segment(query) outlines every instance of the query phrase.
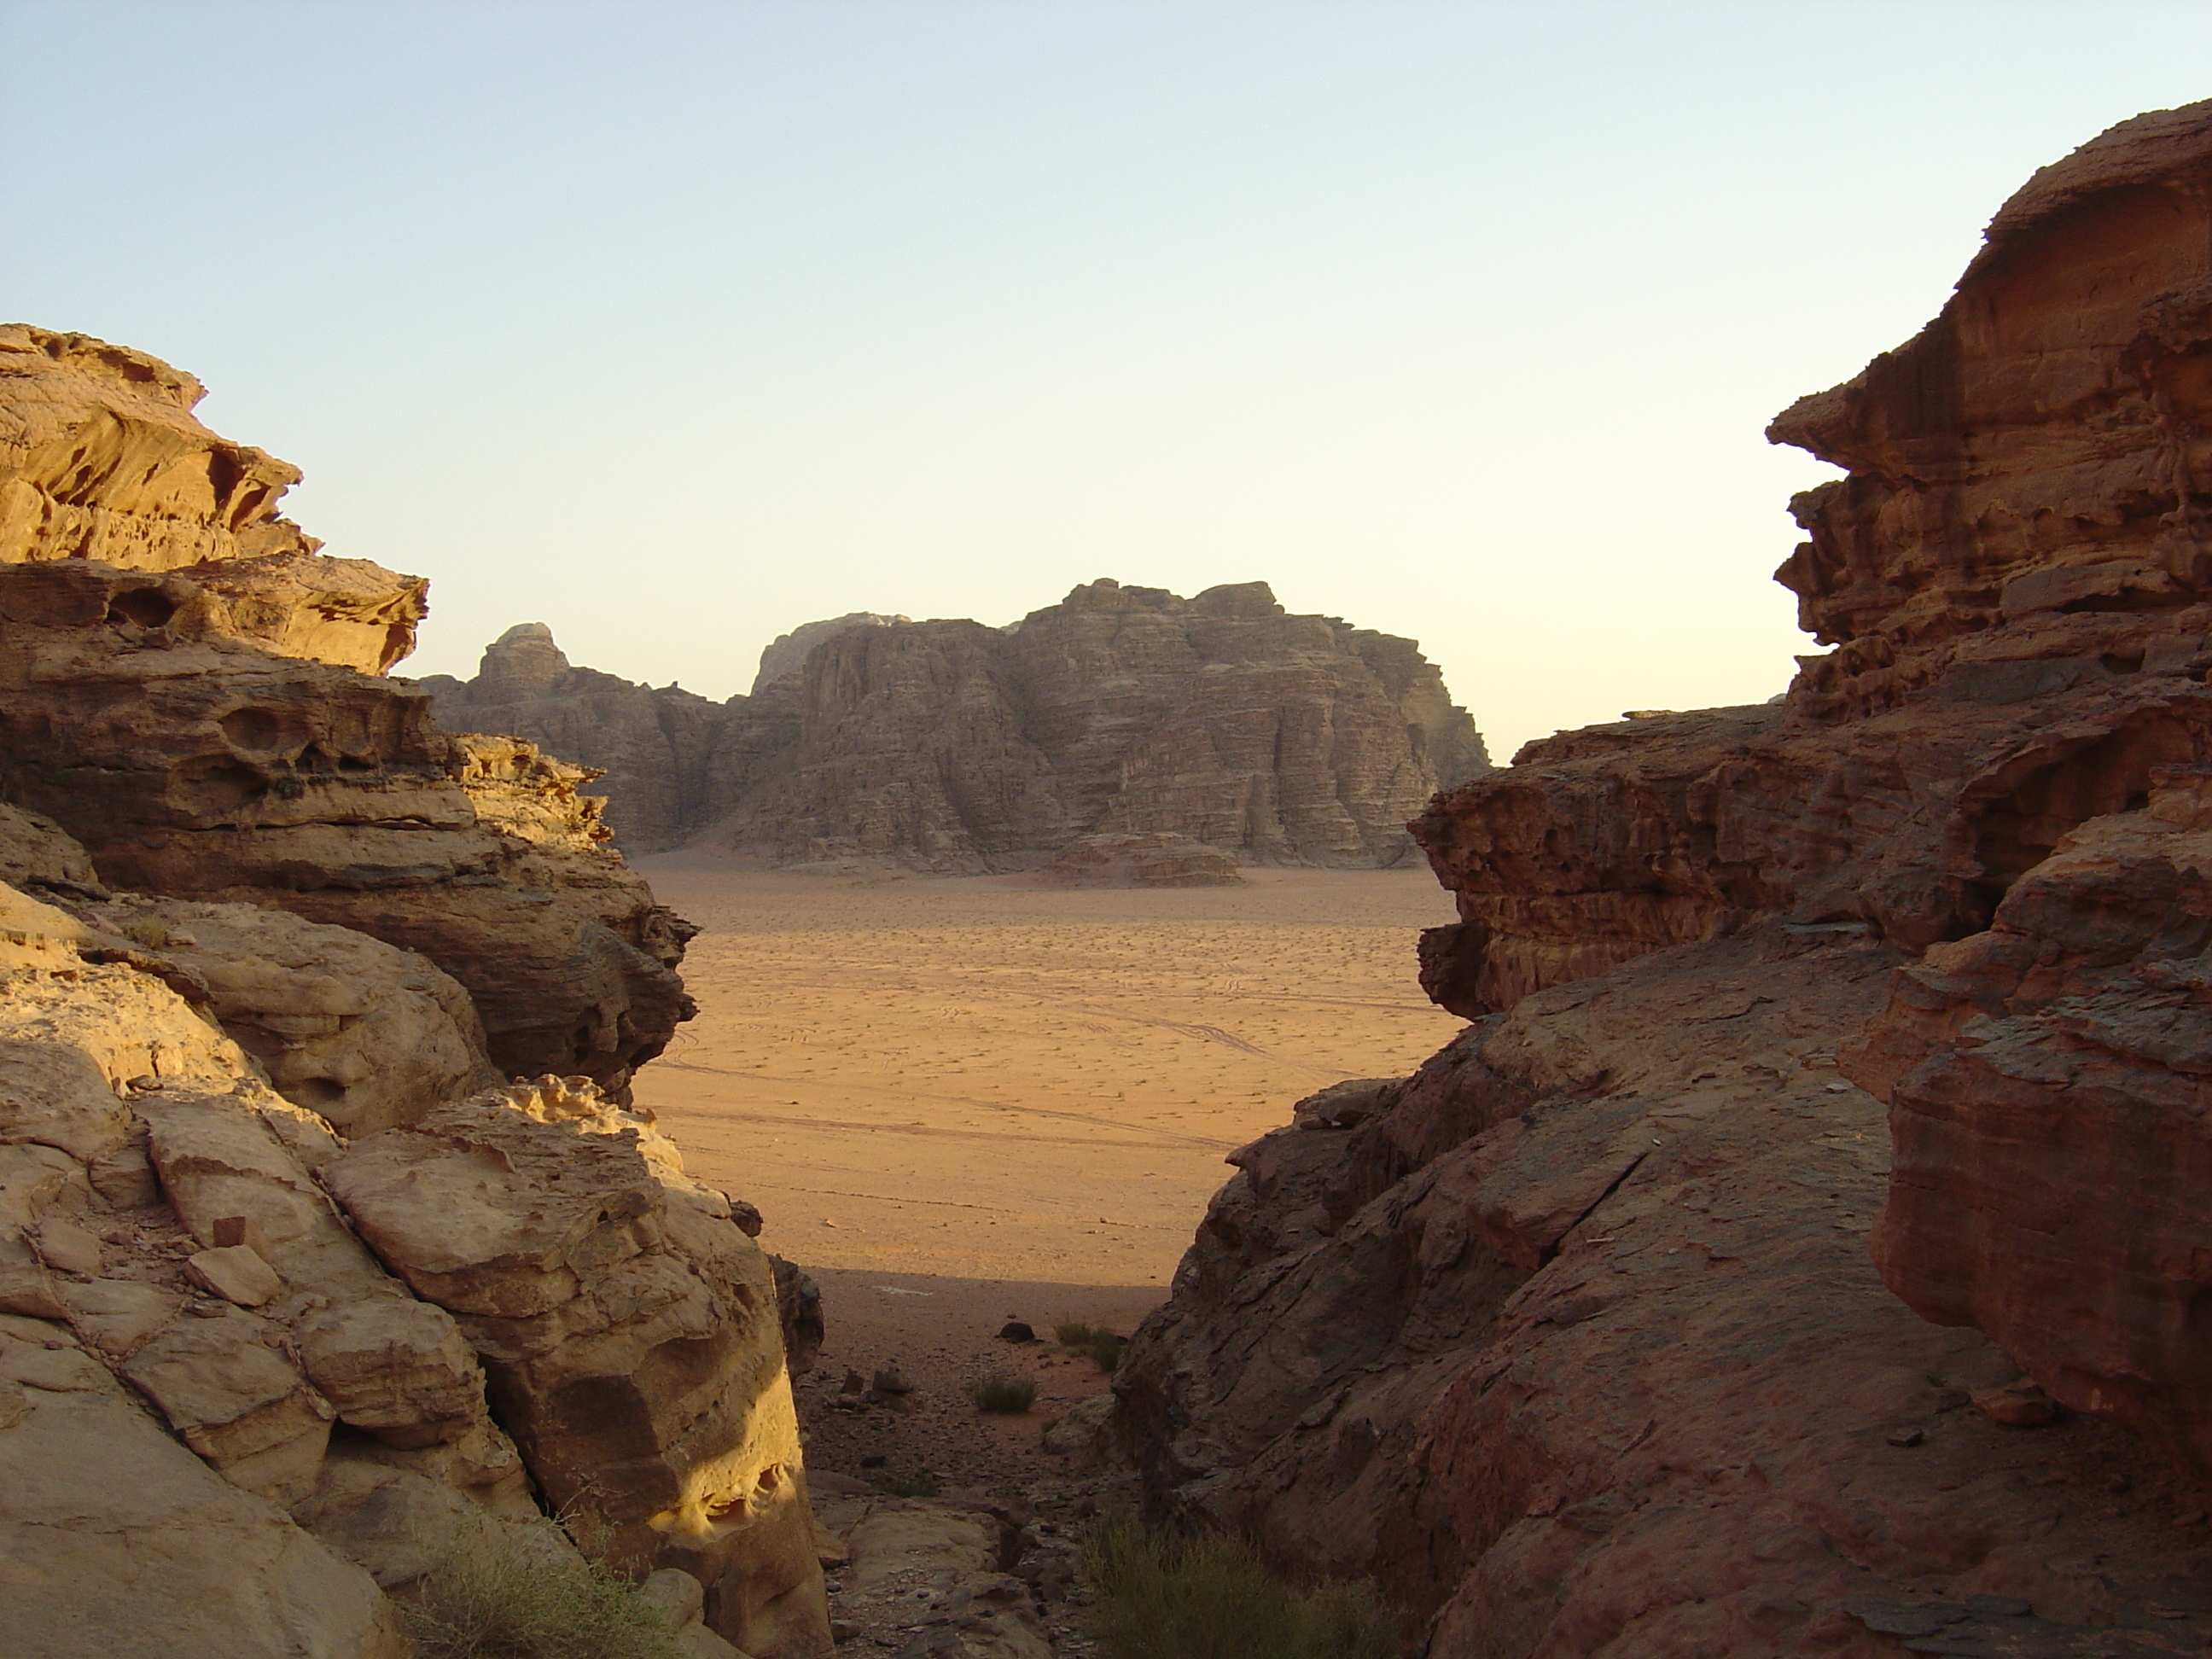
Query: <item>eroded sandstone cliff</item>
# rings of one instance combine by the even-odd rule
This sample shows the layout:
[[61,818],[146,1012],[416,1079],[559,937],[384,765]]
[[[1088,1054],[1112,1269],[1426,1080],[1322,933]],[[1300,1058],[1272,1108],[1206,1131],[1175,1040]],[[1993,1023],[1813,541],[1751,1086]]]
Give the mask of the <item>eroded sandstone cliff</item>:
[[1218,587],[1192,598],[1100,580],[1002,630],[969,621],[919,621],[863,613],[796,629],[766,651],[753,694],[716,706],[674,687],[652,689],[569,665],[540,624],[521,624],[488,648],[475,680],[425,679],[447,723],[514,732],[603,773],[609,820],[629,847],[654,849],[692,839],[777,863],[861,856],[944,871],[1032,867],[1079,838],[1099,834],[1182,835],[1249,862],[1374,866],[1411,855],[1401,823],[1436,789],[1488,769],[1480,735],[1413,643],[1326,617],[1287,614],[1262,582]]
[[1246,1527],[1289,1561],[1380,1577],[1435,1659],[1560,1654],[2071,1653],[2194,1650],[2212,1635],[2203,1303],[2212,1284],[2203,1119],[2212,1053],[2203,827],[2212,789],[2212,548],[2198,492],[2212,461],[2212,103],[2138,118],[2037,174],[2000,212],[1951,302],[1917,338],[1778,419],[1772,432],[1847,469],[1795,504],[1810,538],[1779,573],[1823,644],[1778,705],[1639,719],[1532,744],[1509,769],[1439,795],[1413,829],[1463,919],[1422,940],[1423,984],[1474,1024],[1413,1079],[1329,1091],[1249,1149],[1116,1381],[1121,1430],[1164,1507]]
[[689,1012],[675,969],[687,930],[610,851],[583,773],[517,741],[440,732],[422,692],[380,677],[410,645],[424,585],[356,561],[328,560],[273,507],[292,470],[210,434],[189,415],[198,385],[149,356],[19,325],[0,336],[0,1646],[66,1659],[137,1651],[234,1659],[403,1659],[398,1607],[455,1553],[517,1550],[573,1571],[577,1550],[546,1511],[687,1613],[683,1648],[700,1659],[820,1659],[831,1647],[788,1387],[775,1269],[742,1224],[758,1215],[686,1177],[672,1145],[625,1104],[629,1079]]
[[361,561],[325,559],[274,507],[294,470],[210,433],[190,416],[198,385],[143,353],[13,325],[0,336],[0,798],[51,817],[82,843],[104,881],[144,893],[277,907],[420,951],[469,991],[501,1075],[583,1073],[621,1095],[632,1067],[659,1052],[690,1008],[674,971],[687,930],[611,852],[586,774],[512,739],[449,736],[433,722],[427,695],[381,675],[410,647],[425,584]]

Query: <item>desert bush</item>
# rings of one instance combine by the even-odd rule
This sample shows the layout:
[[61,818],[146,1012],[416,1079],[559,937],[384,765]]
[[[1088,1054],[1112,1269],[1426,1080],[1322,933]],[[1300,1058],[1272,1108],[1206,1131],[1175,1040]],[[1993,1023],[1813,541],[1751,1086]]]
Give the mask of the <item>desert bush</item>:
[[471,1528],[457,1536],[444,1558],[422,1580],[416,1601],[402,1604],[403,1618],[420,1659],[683,1659],[683,1652],[659,1608],[637,1595],[629,1583],[601,1566],[533,1546],[513,1532]]
[[981,1411],[990,1413],[1017,1414],[1029,1412],[1036,1395],[1036,1384],[1030,1380],[994,1376],[975,1384],[970,1391],[971,1398]]
[[1064,1347],[1088,1354],[1103,1370],[1111,1373],[1116,1367],[1125,1340],[1105,1328],[1079,1322],[1066,1322],[1055,1326],[1055,1340]]
[[116,924],[117,931],[134,942],[150,949],[164,949],[169,943],[170,931],[165,923],[152,916],[130,916]]
[[1096,1598],[1087,1618],[1101,1659],[1389,1659],[1394,1652],[1390,1621],[1370,1585],[1333,1583],[1301,1585],[1272,1571],[1250,1545],[1224,1534],[1179,1539],[1148,1530],[1126,1513],[1104,1517],[1086,1537],[1083,1570]]

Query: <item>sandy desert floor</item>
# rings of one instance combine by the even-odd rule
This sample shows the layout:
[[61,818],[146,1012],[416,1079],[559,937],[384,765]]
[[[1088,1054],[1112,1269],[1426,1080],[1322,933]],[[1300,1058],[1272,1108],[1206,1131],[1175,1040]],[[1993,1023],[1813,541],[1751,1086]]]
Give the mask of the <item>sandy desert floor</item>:
[[[1287,1121],[1297,1099],[1341,1078],[1403,1074],[1443,1044],[1461,1024],[1428,1004],[1413,980],[1416,931],[1453,918],[1449,899],[1425,869],[1376,872],[1255,870],[1244,887],[1157,891],[1043,889],[1017,877],[929,879],[744,873],[680,853],[635,860],[663,901],[702,927],[684,967],[701,1012],[637,1086],[700,1178],[755,1203],[767,1218],[763,1245],[799,1263],[823,1282],[830,1334],[814,1385],[896,1361],[957,1417],[968,1380],[1020,1357],[991,1340],[1009,1316],[1048,1329],[1069,1318],[1127,1331],[1159,1300],[1233,1149]],[[840,1417],[812,1454],[829,1468],[857,1460],[871,1425]],[[943,1447],[885,1445],[893,1465],[946,1455]],[[1014,1432],[1011,1425],[966,1449],[966,1462]],[[1049,1374],[1041,1407],[1079,1379]]]

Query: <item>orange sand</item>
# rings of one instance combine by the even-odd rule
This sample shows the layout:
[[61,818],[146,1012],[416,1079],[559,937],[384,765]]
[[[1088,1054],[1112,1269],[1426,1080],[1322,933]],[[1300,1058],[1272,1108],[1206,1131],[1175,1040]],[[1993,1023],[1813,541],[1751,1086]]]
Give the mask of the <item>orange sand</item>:
[[1223,1154],[1287,1120],[1295,1100],[1338,1079],[1405,1073],[1449,1037],[1461,1023],[1429,1005],[1414,983],[1414,933],[1453,917],[1449,899],[1426,872],[1254,871],[1246,887],[1158,891],[1049,890],[1016,877],[897,880],[732,872],[695,854],[638,860],[662,901],[702,927],[684,968],[702,1012],[637,1085],[700,1177],[757,1204],[768,1219],[763,1245],[810,1267],[1121,1290],[1139,1310],[1160,1296],[1210,1196],[1227,1176]]

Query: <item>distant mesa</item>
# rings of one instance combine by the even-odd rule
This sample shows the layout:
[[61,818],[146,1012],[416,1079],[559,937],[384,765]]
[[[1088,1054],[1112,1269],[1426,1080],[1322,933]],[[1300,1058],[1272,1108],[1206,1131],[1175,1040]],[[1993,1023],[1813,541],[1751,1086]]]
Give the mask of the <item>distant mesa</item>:
[[775,639],[763,652],[750,693],[758,695],[776,680],[802,672],[806,660],[817,646],[849,629],[911,623],[914,619],[906,616],[857,611],[837,617],[805,623]]
[[[672,685],[655,689],[569,664],[544,623],[519,624],[487,647],[476,678],[425,677],[444,725],[512,733],[601,773],[609,824],[630,852],[701,845],[769,866],[870,859],[921,871],[1036,870],[1087,836],[1174,836],[1237,863],[1377,868],[1414,857],[1404,825],[1435,793],[1491,769],[1480,734],[1414,643],[1324,616],[1288,614],[1263,581],[1218,586],[1190,598],[1101,579],[1006,628],[860,611],[793,629],[764,650],[752,693],[717,703]],[[1133,880],[1138,865],[1163,872],[1176,861],[1157,850],[1099,861]]]

